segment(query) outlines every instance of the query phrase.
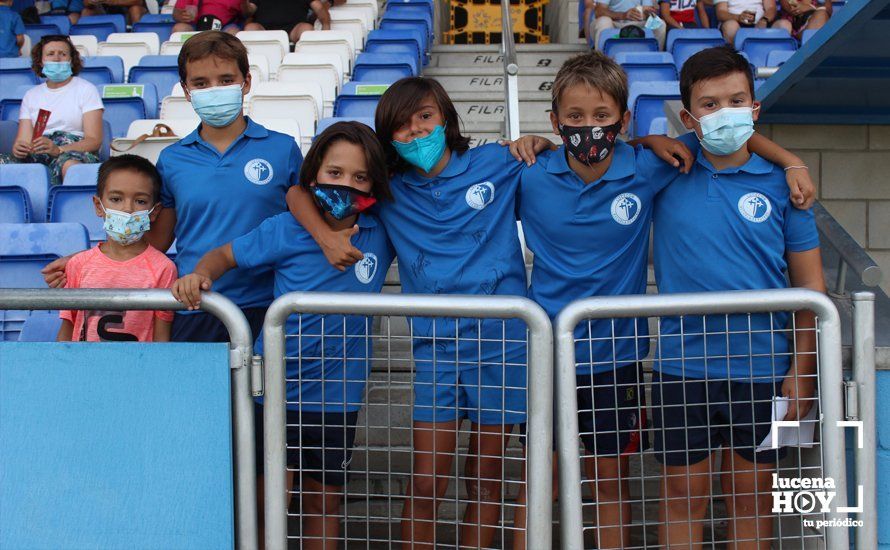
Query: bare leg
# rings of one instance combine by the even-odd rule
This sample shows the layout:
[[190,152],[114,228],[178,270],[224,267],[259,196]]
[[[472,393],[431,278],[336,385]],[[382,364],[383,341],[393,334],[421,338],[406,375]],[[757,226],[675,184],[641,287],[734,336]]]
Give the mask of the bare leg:
[[722,23],[721,30],[726,41],[729,45],[734,45],[734,38],[740,27],[737,21],[730,20]]
[[721,484],[729,518],[727,537],[730,542],[728,548],[736,550],[770,550],[773,533],[771,475],[775,468],[775,464],[752,463],[730,449],[723,449]]
[[302,34],[304,32],[314,30],[314,26],[309,23],[299,23],[293,27],[289,34],[290,40],[293,42],[297,42]]
[[[514,533],[513,550],[526,550],[527,506],[527,461],[522,471],[521,484],[517,499],[517,506],[514,516]],[[553,466],[552,471],[552,497],[553,503],[558,499],[558,466],[556,453],[554,453],[552,462]],[[526,450],[524,449],[524,459]]]
[[811,16],[806,25],[804,30],[816,30],[824,26],[828,22],[829,18],[828,14],[824,10],[820,10]]
[[465,469],[465,479],[469,500],[462,523],[460,538],[460,546],[474,548],[489,548],[496,533],[496,527],[500,524],[501,492],[504,462],[504,457],[512,425],[481,425],[473,423]]
[[301,489],[303,521],[302,530],[303,548],[310,550],[337,550],[340,536],[340,505],[343,495],[343,487],[324,485],[311,477],[304,474],[302,478]]
[[710,457],[690,466],[664,466],[663,495],[659,509],[659,541],[664,547],[682,549],[701,548],[703,533],[703,519],[706,512],[710,493],[711,473],[716,455],[715,451]]
[[172,32],[192,32],[196,29],[194,26],[188,23],[184,23],[178,22],[180,23],[175,23],[172,29]]
[[63,180],[65,176],[70,167],[77,164],[81,164],[81,161],[72,159],[67,161],[62,165],[61,172],[63,178]]
[[250,22],[252,23],[247,23],[244,28],[245,31],[259,31],[266,30],[264,26],[262,24],[254,22]]
[[629,545],[630,535],[631,507],[629,483],[626,477],[629,471],[629,460],[627,456],[619,457],[595,457],[589,454],[585,459],[585,467],[587,478],[595,484],[598,549],[622,548]]
[[792,25],[788,20],[784,19],[778,19],[773,23],[772,28],[777,29],[781,29],[786,30],[790,34],[792,31]]

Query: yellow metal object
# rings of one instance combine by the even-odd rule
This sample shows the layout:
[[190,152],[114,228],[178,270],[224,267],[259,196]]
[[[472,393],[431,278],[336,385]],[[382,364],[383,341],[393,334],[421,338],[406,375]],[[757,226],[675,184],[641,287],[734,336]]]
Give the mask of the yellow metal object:
[[[450,30],[443,32],[443,42],[450,44],[486,44],[499,43],[502,25],[501,16],[501,0],[452,0],[449,4]],[[543,8],[550,0],[512,0],[509,5],[514,34],[516,43],[549,43],[549,37],[544,33],[543,18]]]

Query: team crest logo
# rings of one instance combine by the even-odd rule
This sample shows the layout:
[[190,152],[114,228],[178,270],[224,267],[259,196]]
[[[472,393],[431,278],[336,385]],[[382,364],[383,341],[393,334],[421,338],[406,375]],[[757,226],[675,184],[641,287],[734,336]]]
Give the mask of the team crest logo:
[[756,223],[760,223],[768,219],[771,213],[771,202],[761,193],[752,192],[744,195],[739,200],[738,205],[738,209],[741,215],[747,220]]
[[468,205],[472,208],[478,210],[482,210],[493,201],[495,190],[494,185],[490,182],[484,182],[473,185],[467,190],[465,198]]
[[257,158],[247,162],[244,167],[244,175],[250,182],[256,185],[264,185],[270,182],[274,174],[271,164],[265,160],[266,159]]
[[370,283],[375,277],[378,265],[378,259],[374,253],[365,253],[363,259],[356,263],[354,269],[356,277],[361,283],[366,284]]
[[611,215],[616,222],[622,225],[629,225],[635,222],[639,215],[641,208],[641,201],[638,196],[632,193],[624,193],[619,195],[612,201],[611,208]]

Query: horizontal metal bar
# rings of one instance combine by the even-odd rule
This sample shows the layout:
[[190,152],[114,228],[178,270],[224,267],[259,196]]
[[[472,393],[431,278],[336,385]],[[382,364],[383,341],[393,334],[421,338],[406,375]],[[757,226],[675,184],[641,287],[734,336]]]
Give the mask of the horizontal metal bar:
[[880,285],[883,277],[882,270],[868,254],[818,201],[813,208],[818,230],[823,241],[828,243],[837,251],[840,256],[857,274],[866,287],[875,287]]

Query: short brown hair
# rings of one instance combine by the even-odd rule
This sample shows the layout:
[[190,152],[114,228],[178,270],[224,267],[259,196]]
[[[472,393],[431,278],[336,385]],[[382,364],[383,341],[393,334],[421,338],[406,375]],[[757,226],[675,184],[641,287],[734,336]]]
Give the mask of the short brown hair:
[[181,82],[185,85],[187,78],[187,63],[213,56],[226,60],[234,60],[245,79],[249,73],[248,53],[242,42],[234,36],[226,32],[209,30],[197,33],[185,41],[178,56],[178,70]]
[[45,35],[31,48],[31,68],[38,77],[46,78],[42,71],[43,67],[42,57],[43,53],[43,49],[49,42],[63,42],[68,45],[70,53],[72,74],[76,75],[80,73],[83,66],[82,59],[78,51],[67,35]]
[[161,187],[161,177],[158,171],[152,162],[142,157],[131,154],[125,154],[112,157],[101,164],[98,171],[97,182],[97,196],[101,198],[104,192],[107,181],[110,175],[116,171],[125,170],[139,173],[148,177],[152,183],[152,196],[155,204],[160,201]]
[[618,104],[622,117],[627,110],[628,94],[628,83],[626,74],[619,64],[607,56],[598,51],[591,51],[573,57],[567,60],[558,71],[552,87],[552,109],[554,113],[558,113],[558,104],[563,91],[578,84],[583,84],[599,91],[603,94],[612,97]]
[[375,119],[375,129],[385,152],[388,166],[394,172],[403,172],[410,168],[409,164],[400,157],[392,145],[393,135],[420,107],[422,103],[428,96],[432,96],[444,118],[446,143],[449,149],[455,152],[463,152],[469,149],[470,138],[462,135],[460,131],[460,120],[454,105],[447,93],[439,82],[429,77],[406,77],[392,84],[382,96],[376,108]]
[[302,162],[299,178],[301,186],[307,190],[316,179],[326,153],[330,146],[340,141],[344,141],[357,145],[364,149],[368,176],[371,181],[371,194],[379,200],[391,200],[392,196],[390,191],[388,174],[383,149],[373,130],[363,123],[355,121],[341,121],[330,126],[314,138],[313,144]]
[[729,45],[723,45],[702,50],[687,59],[680,72],[680,89],[683,106],[687,110],[691,108],[692,89],[695,84],[705,80],[722,77],[735,72],[743,73],[746,77],[751,98],[755,100],[754,81],[750,61]]

